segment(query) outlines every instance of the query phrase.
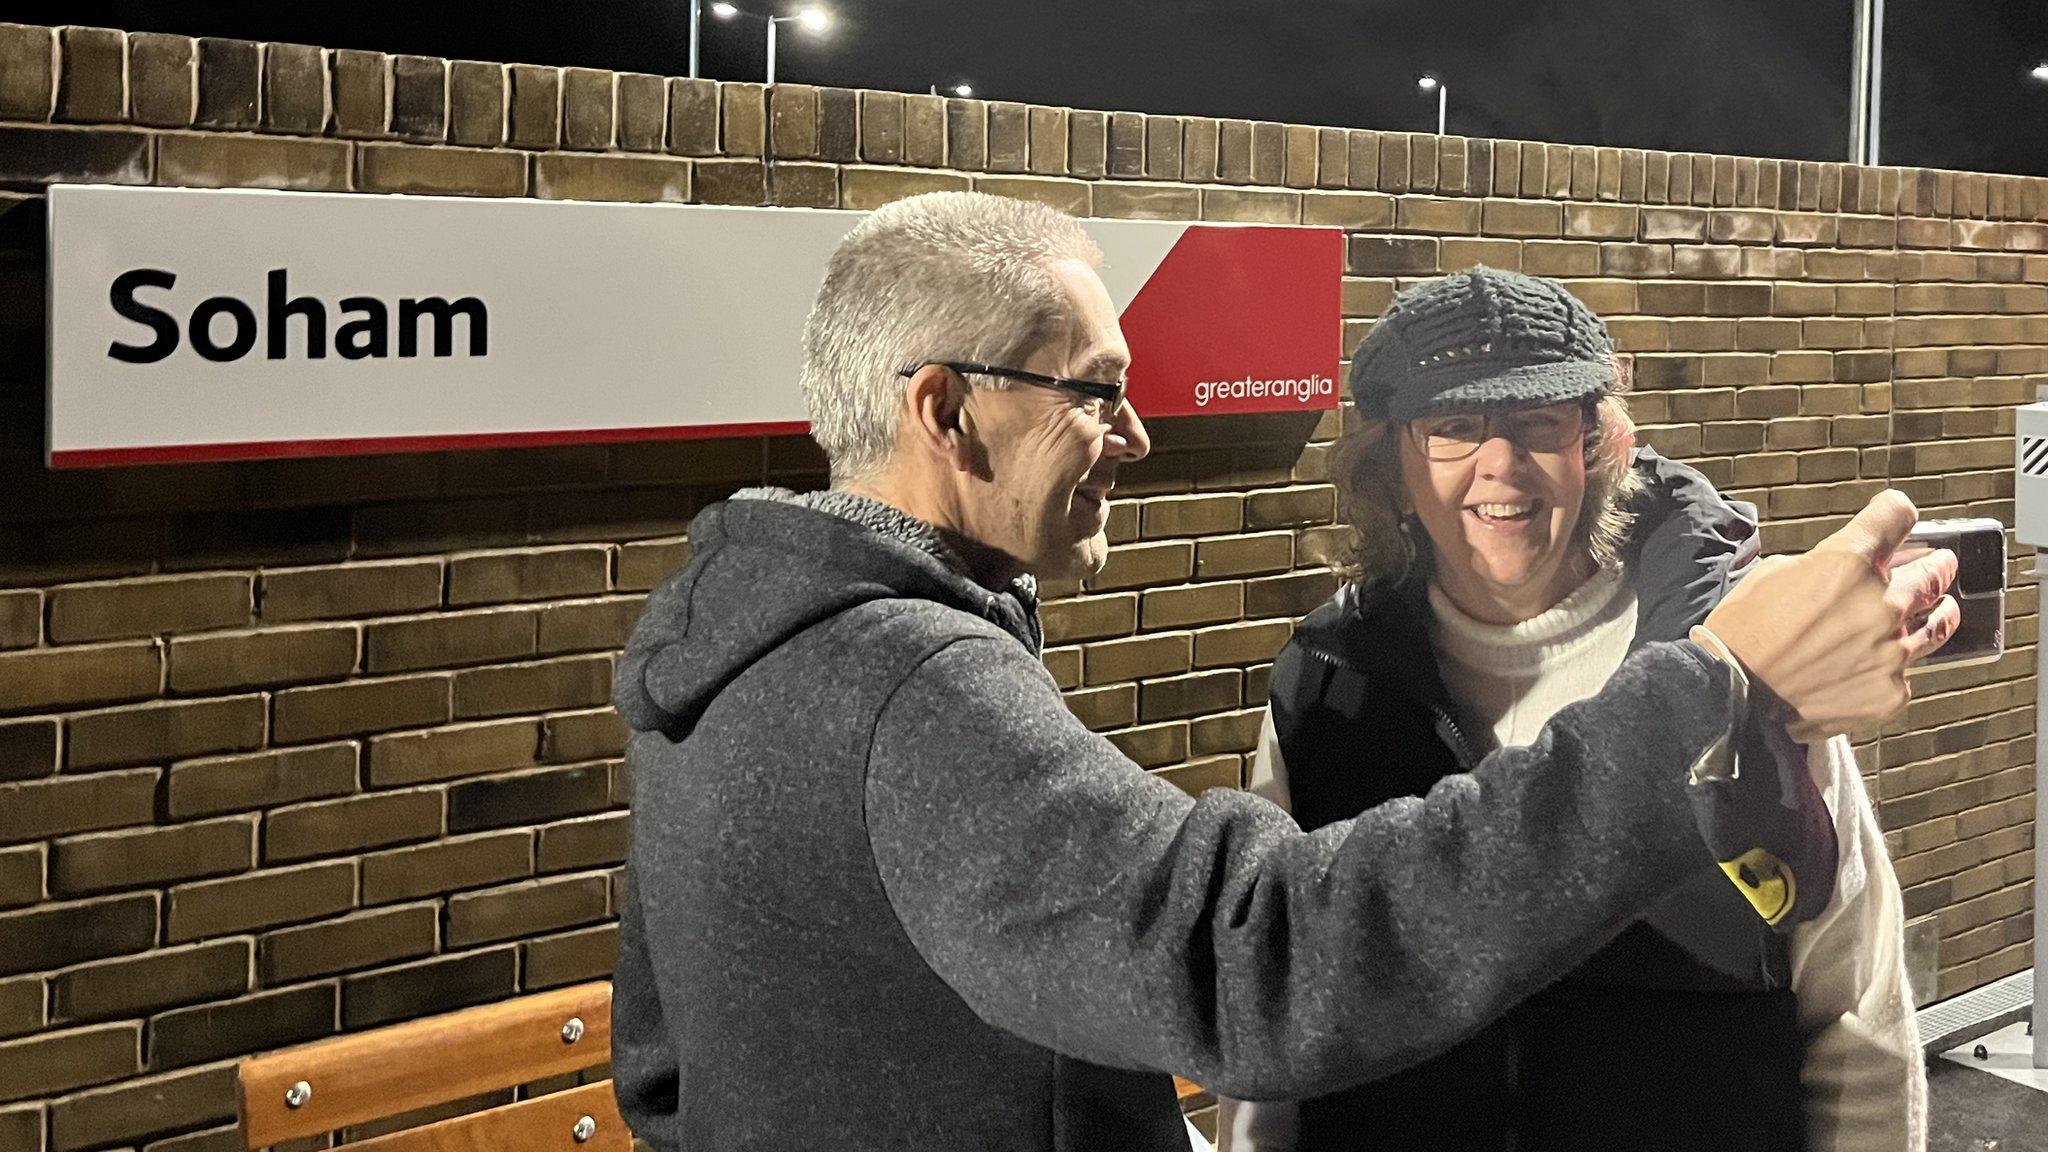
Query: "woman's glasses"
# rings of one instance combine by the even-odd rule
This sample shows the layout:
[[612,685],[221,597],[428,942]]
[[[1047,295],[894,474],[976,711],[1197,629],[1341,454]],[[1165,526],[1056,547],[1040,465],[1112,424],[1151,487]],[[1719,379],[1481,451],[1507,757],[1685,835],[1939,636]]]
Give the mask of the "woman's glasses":
[[1494,413],[1462,413],[1410,421],[1409,431],[1427,459],[1439,462],[1458,461],[1473,455],[1484,443],[1496,437],[1505,437],[1526,452],[1561,452],[1581,444],[1588,428],[1588,408],[1577,401]]

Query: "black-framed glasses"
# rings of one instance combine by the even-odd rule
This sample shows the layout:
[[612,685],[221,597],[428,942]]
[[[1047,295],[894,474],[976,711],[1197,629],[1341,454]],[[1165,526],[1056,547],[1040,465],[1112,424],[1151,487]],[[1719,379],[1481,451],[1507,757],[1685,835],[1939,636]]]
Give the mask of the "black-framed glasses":
[[1121,406],[1127,395],[1127,382],[1112,383],[1054,376],[1017,369],[1005,368],[974,362],[932,360],[901,369],[898,376],[909,378],[926,365],[937,364],[962,375],[979,374],[1010,379],[1080,395],[1098,402],[1098,416],[1107,417]]
[[1417,419],[1408,423],[1409,431],[1427,459],[1440,462],[1458,461],[1473,455],[1483,444],[1497,436],[1507,438],[1526,452],[1560,452],[1582,443],[1588,431],[1589,405],[1577,401],[1494,413],[1463,413]]

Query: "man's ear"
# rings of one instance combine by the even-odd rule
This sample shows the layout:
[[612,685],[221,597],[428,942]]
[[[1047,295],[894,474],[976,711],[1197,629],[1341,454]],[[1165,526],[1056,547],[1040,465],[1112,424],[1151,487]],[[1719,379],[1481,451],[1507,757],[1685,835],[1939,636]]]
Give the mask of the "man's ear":
[[926,364],[905,381],[906,408],[902,432],[920,449],[937,457],[953,468],[967,467],[970,438],[963,427],[966,387],[956,373],[942,365]]

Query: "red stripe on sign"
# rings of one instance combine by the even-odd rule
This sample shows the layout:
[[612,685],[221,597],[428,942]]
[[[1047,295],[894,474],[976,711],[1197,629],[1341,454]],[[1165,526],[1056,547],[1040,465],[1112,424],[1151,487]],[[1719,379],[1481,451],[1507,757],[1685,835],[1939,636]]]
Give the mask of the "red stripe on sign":
[[1183,234],[1120,317],[1131,350],[1130,395],[1140,414],[1145,417],[1329,409],[1337,406],[1340,392],[1342,232],[1328,228],[1192,226]]
[[808,432],[808,422],[795,421],[636,428],[299,440],[74,450],[50,452],[49,465],[54,468],[240,461],[333,456],[557,446],[564,445],[800,434]]

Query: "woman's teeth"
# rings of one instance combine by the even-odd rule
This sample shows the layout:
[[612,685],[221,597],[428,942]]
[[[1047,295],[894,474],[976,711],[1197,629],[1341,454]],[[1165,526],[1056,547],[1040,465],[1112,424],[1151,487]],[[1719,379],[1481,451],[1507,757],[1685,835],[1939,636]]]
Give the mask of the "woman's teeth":
[[1483,520],[1490,521],[1515,520],[1527,518],[1535,511],[1535,504],[1489,503],[1482,503],[1472,506],[1472,510]]

